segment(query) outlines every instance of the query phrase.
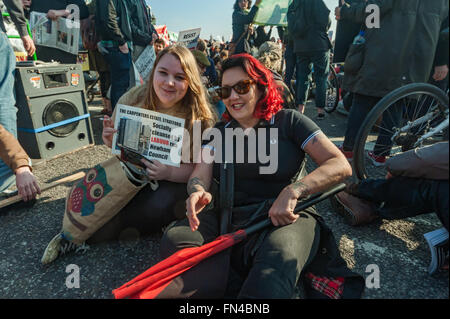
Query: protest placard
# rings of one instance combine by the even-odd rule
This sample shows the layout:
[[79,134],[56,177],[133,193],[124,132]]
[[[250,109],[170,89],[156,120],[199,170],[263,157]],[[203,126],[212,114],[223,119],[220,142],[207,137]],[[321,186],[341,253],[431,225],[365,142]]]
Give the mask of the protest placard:
[[153,68],[156,57],[155,51],[153,45],[148,45],[144,50],[139,56],[135,63],[135,66],[140,75],[144,81],[148,80],[150,73]]
[[185,46],[189,49],[195,49],[200,36],[201,28],[197,28],[195,29],[185,30],[179,32],[178,39],[177,43]]
[[76,55],[78,54],[80,30],[80,22],[59,17],[57,21],[53,21],[47,18],[46,13],[42,13],[33,11],[30,14],[30,26],[35,44],[59,49],[70,53]]
[[132,151],[141,155],[149,160],[156,160],[166,165],[179,167],[181,160],[181,153],[183,138],[185,120],[183,119],[157,112],[121,104],[117,104],[116,108],[117,110],[114,127],[118,132],[113,136],[112,151],[113,154],[119,155],[121,147]]
[[259,6],[259,9],[257,13],[253,22],[254,24],[276,26],[280,26],[287,27],[287,12],[289,6],[293,0],[263,0]]
[[165,43],[166,46],[170,45],[170,40],[169,33],[167,29],[166,25],[157,25],[155,26],[154,26],[156,31],[157,31],[159,37],[163,39]]

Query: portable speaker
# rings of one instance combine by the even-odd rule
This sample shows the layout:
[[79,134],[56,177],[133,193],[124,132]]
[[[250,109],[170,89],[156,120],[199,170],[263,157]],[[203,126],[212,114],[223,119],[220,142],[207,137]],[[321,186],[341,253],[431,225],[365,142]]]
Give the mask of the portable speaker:
[[84,90],[84,80],[81,65],[71,64],[44,63],[30,66],[22,66],[18,64],[16,70],[16,80],[15,84],[16,96],[18,136],[19,141],[30,157],[34,159],[49,159],[65,153],[93,145],[93,138],[92,127]]

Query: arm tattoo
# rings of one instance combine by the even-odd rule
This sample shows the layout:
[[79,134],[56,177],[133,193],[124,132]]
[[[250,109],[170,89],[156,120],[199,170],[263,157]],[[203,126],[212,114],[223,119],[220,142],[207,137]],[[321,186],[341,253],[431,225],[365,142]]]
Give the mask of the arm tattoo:
[[310,187],[304,183],[300,181],[297,181],[293,183],[292,186],[295,192],[299,195],[298,198],[299,199],[304,198],[310,195]]
[[200,190],[198,186],[202,187],[206,192],[207,188],[204,182],[198,178],[196,177],[194,177],[189,180],[187,184],[187,191],[188,195],[190,195],[195,192]]

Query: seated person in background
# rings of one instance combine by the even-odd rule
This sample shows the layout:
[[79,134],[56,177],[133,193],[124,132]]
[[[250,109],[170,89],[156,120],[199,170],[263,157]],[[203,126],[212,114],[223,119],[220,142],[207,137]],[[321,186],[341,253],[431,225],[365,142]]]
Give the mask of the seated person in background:
[[[19,143],[12,134],[7,131],[0,124],[0,159],[4,161],[9,166],[16,176],[16,184],[18,191],[18,193],[24,201],[29,201],[35,198],[36,194],[40,194],[41,191],[36,178],[31,171],[30,161],[28,156]],[[1,188],[0,192],[4,190]]]
[[296,109],[296,105],[294,96],[289,88],[285,83],[281,75],[282,71],[282,51],[276,43],[272,42],[265,42],[260,46],[258,54],[258,60],[267,68],[273,73],[274,78],[276,82],[282,89],[282,95],[284,103],[283,107],[287,109]]
[[386,179],[368,179],[355,184],[350,184],[345,191],[336,195],[335,202],[339,212],[343,215],[347,223],[354,226],[366,224],[371,222],[378,218],[389,219],[401,219],[431,212],[435,212],[446,229],[449,230],[449,142],[440,142],[430,146],[414,149],[388,159],[386,163],[386,168],[388,172]]
[[[219,97],[218,97],[213,88],[209,89],[208,88],[212,87],[212,83],[210,83],[209,78],[203,75],[202,77],[202,82],[208,91],[208,97],[210,102],[215,108],[218,118],[220,119],[222,115],[225,110],[225,106]],[[197,62],[200,74],[205,74],[206,68],[210,66],[209,60],[204,52],[197,50],[191,50]]]
[[205,54],[206,57],[209,62],[209,65],[206,65],[206,68],[202,75],[207,77],[210,84],[212,85],[216,85],[218,80],[217,73],[215,67],[215,65],[213,59],[208,56],[207,51],[207,47],[206,43],[203,39],[199,39],[197,45],[196,49],[200,51]]
[[[449,230],[449,142],[440,142],[429,146],[415,149],[390,158],[386,162],[387,174],[386,179],[366,179],[357,184],[350,184],[345,191],[338,194],[332,202],[337,211],[344,217],[347,223],[353,226],[367,224],[379,218],[388,219],[401,219],[428,213],[435,212],[447,231]],[[442,264],[437,267],[448,270],[448,242],[441,249],[445,257],[441,259]]]

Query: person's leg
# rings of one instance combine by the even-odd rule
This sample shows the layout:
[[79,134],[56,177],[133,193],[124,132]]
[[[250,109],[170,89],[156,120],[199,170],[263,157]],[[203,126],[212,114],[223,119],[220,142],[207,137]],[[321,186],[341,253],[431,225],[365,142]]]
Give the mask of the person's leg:
[[388,219],[400,219],[419,215],[435,211],[438,216],[448,230],[448,209],[449,205],[448,192],[448,181],[442,181],[402,177],[393,177],[389,179],[380,179],[376,180],[370,179],[361,181],[359,184],[351,188],[350,194],[377,204],[375,211],[381,218]]
[[293,49],[292,45],[287,45],[286,48],[285,53],[285,57],[286,65],[284,81],[288,88],[292,90],[293,94],[295,92],[292,88],[292,82],[291,82],[294,75],[296,62],[296,56],[294,52],[293,53]]
[[109,48],[109,53],[104,56],[110,68],[111,80],[111,107],[114,111],[115,106],[122,95],[128,90],[130,82],[131,55],[130,53],[126,54],[121,53],[118,48]]
[[302,55],[297,53],[296,58],[296,78],[297,84],[296,99],[296,103],[300,112],[304,114],[304,108],[306,101],[307,97],[307,93],[309,89],[309,79],[312,69],[312,67],[309,56]]
[[[229,263],[228,250],[226,250],[211,256],[206,257],[199,263],[173,280],[170,284],[158,297],[163,298],[223,298],[228,276]],[[163,259],[167,258],[177,251],[186,248],[195,247],[199,247],[216,239],[219,235],[219,217],[215,211],[210,210],[206,211],[202,211],[198,216],[200,223],[198,230],[194,232],[190,229],[189,222],[187,218],[178,221],[168,227],[162,236],[160,247],[160,254]]]
[[316,86],[315,98],[315,102],[318,114],[324,114],[325,112],[324,110],[326,103],[327,78],[329,73],[329,51],[326,51],[315,54],[312,58],[314,69],[314,78]]
[[381,125],[379,129],[379,132],[373,153],[377,156],[389,156],[392,146],[392,141],[391,139],[394,133],[393,128],[395,127],[399,127],[402,118],[404,105],[401,103],[396,103],[389,107],[383,114]]
[[[14,78],[15,66],[16,62],[14,53],[5,34],[0,30],[0,112],[0,124],[9,132],[17,138],[17,108],[15,107],[14,84],[15,79]],[[0,193],[15,183],[15,175],[7,165],[0,159]]]
[[348,118],[347,125],[343,147],[343,151],[353,151],[355,140],[359,130],[367,115],[375,105],[380,99],[380,98],[362,95],[354,93],[353,97],[353,101]]
[[285,299],[292,298],[295,290],[296,285],[302,271],[313,259],[317,251],[320,240],[320,226],[312,216],[302,212],[295,223],[281,227],[273,228],[265,238],[261,246],[256,253],[251,267],[247,277],[239,293],[238,298],[259,298],[263,299],[268,298],[278,298]]
[[435,181],[433,187],[432,191],[433,199],[433,207],[435,212],[445,228],[449,231],[449,195],[448,197],[449,191],[449,180],[443,181]]
[[161,231],[163,228],[175,220],[185,218],[186,184],[159,181],[159,188],[154,192],[149,185],[145,186],[122,210],[107,223],[89,238],[88,243],[90,244],[119,239],[126,237],[137,238]]

